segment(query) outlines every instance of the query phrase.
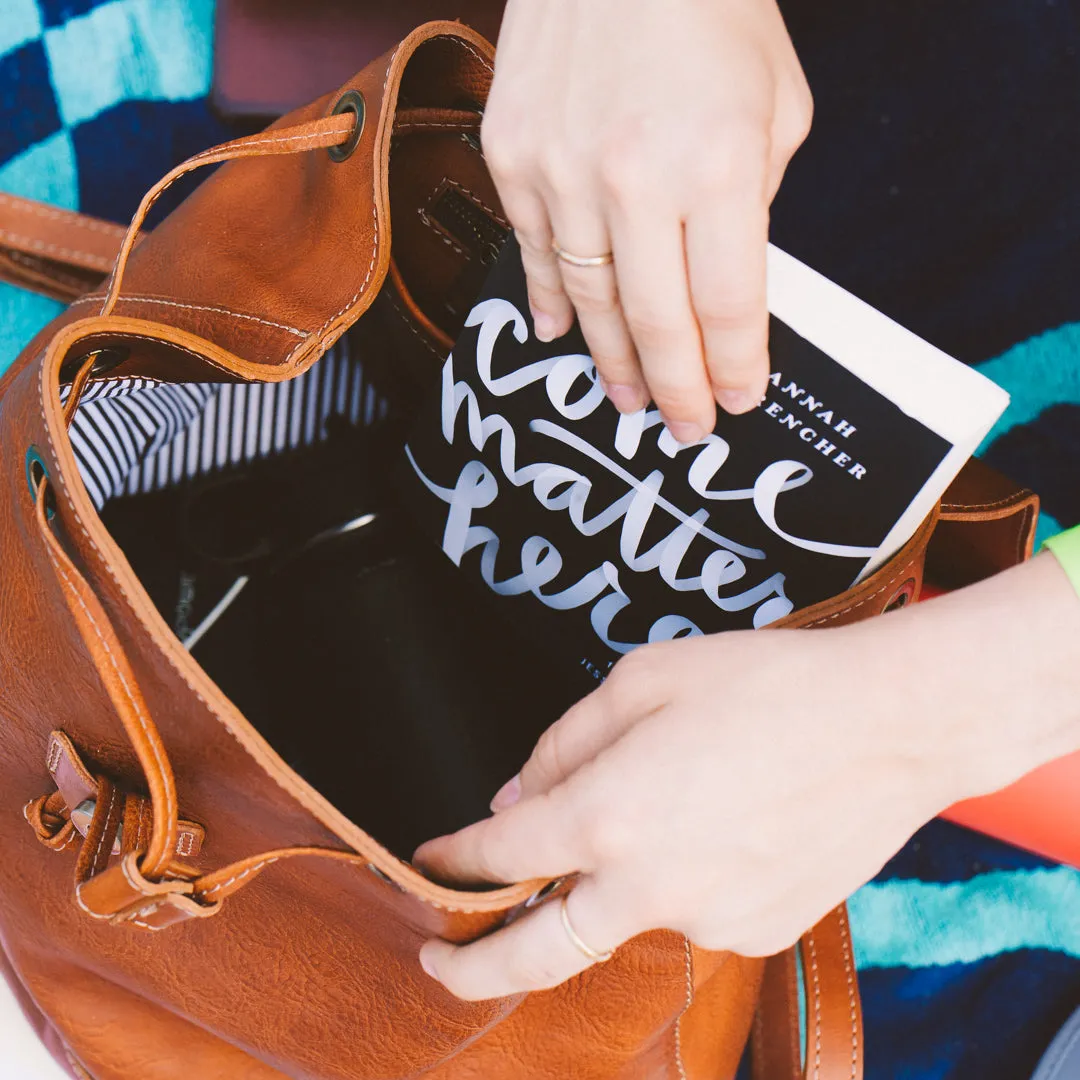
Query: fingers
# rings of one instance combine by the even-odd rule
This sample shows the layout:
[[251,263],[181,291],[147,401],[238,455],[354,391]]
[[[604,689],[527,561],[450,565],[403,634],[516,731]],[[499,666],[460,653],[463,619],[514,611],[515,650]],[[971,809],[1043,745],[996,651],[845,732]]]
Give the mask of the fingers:
[[497,813],[504,811],[521,799],[548,792],[567,779],[619,739],[636,723],[668,700],[662,690],[663,684],[649,675],[648,656],[639,653],[632,662],[628,656],[616,666],[606,682],[573,706],[541,736],[529,759],[517,776],[500,790],[492,801],[492,810]]
[[682,443],[696,443],[715,427],[715,405],[705,368],[702,341],[691,302],[682,229],[676,216],[664,214],[646,204],[635,211],[633,206],[617,210],[612,221],[613,247],[622,307],[648,389],[673,436]]
[[687,262],[694,309],[701,332],[707,373],[715,399],[727,412],[739,414],[754,408],[763,396],[769,371],[766,290],[766,257],[768,233],[768,210],[761,196],[735,200],[719,200],[715,206],[698,211],[687,223],[685,232]]
[[[472,944],[456,947],[441,940],[428,941],[421,950],[421,962],[425,970],[461,999],[478,1000],[553,987],[597,963],[576,946],[562,923],[560,898],[548,902],[495,933]],[[627,912],[628,906],[618,890],[603,887],[591,878],[582,878],[567,898],[567,916],[574,931],[589,948],[601,954],[611,951],[642,929]]]
[[591,869],[591,858],[585,842],[582,817],[572,792],[565,786],[523,801],[501,813],[450,835],[425,843],[415,852],[414,861],[437,880],[466,884],[485,882],[510,883],[542,878],[553,878],[577,871]]

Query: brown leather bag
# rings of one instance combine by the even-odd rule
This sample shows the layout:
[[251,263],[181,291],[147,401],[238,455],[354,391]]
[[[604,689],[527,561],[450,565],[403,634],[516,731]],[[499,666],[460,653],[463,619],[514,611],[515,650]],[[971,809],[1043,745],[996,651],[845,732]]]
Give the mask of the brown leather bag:
[[[0,382],[3,499],[0,503],[0,709],[5,731],[0,762],[0,835],[8,871],[0,882],[0,931],[8,975],[45,1040],[73,1076],[98,1080],[376,1080],[424,1076],[437,1080],[623,1080],[732,1078],[755,1020],[753,1064],[761,1080],[802,1076],[794,951],[766,961],[700,950],[679,933],[650,932],[557,990],[479,1003],[457,1001],[420,971],[416,953],[429,935],[469,941],[569,885],[530,881],[479,893],[440,887],[391,854],[292,770],[210,679],[169,629],[93,506],[76,464],[67,427],[89,385],[138,375],[169,381],[286,381],[307,370],[356,321],[394,353],[401,377],[430,382],[464,312],[446,300],[482,280],[489,223],[502,221],[476,136],[492,73],[492,47],[457,23],[424,25],[341,89],[258,134],[195,156],[151,190],[128,229],[0,196],[0,275],[74,302],[33,341]],[[918,597],[927,558],[935,579],[952,588],[1030,555],[1036,500],[974,464],[901,552],[855,589],[785,620],[787,626],[834,625],[881,613]],[[843,907],[803,937],[807,1078],[862,1075],[861,1017],[850,939]],[[228,161],[150,233],[139,232],[150,205],[176,178],[202,165]],[[438,216],[447,207],[469,226],[454,236]],[[290,643],[285,640],[270,663],[289,664]],[[913,673],[897,670],[897,693]]]

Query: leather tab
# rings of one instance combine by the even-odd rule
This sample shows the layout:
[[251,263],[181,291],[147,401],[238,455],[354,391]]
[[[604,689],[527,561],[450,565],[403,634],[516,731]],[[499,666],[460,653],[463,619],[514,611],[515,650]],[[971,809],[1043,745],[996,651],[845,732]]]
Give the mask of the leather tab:
[[[95,809],[98,781],[88,769],[74,745],[64,732],[57,730],[50,733],[46,761],[47,767],[65,804],[75,828],[85,837]],[[112,854],[146,850],[153,822],[151,804],[144,796],[127,793],[122,814],[122,825],[112,848]],[[200,854],[205,838],[205,830],[199,823],[179,819],[175,854],[182,858],[194,858]]]
[[863,1080],[863,1048],[861,1004],[845,905],[840,905],[803,936],[799,944],[805,985],[807,1039],[804,1064],[799,1028],[799,1010],[796,960],[793,948],[767,960],[755,1024],[753,1050],[754,1080],[819,1080],[820,1076],[836,1080]]
[[984,579],[1023,562],[1032,555],[1039,507],[1039,496],[1013,482],[980,460],[972,459],[965,466],[944,495],[941,506],[941,521],[929,545],[927,556],[927,579],[935,585],[948,590],[960,588]]
[[107,920],[114,924],[127,924],[150,930],[157,930],[194,918],[204,918],[216,914],[221,905],[217,903],[204,904],[193,899],[194,886],[191,881],[173,879],[156,882],[149,881],[139,872],[137,851],[123,856],[119,862],[77,885],[76,896],[80,908],[95,919]]

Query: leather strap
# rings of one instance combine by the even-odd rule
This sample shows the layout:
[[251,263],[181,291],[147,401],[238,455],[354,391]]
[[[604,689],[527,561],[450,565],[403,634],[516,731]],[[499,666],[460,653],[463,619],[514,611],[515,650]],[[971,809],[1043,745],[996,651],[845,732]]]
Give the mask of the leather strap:
[[798,964],[794,948],[767,960],[756,1016],[753,1039],[753,1080],[863,1080],[863,1048],[861,1004],[845,904],[831,912],[803,937],[798,947],[802,964],[806,1021],[806,1046],[803,1054],[798,993]]
[[86,215],[0,192],[0,280],[68,302],[100,285],[113,266],[125,235],[124,227]]

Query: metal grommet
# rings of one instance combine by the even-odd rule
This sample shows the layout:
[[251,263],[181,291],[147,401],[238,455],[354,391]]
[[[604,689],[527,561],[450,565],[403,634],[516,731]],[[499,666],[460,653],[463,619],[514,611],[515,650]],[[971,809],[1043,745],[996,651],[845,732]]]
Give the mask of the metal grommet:
[[915,588],[916,582],[913,578],[905,582],[903,586],[895,593],[883,610],[884,614],[904,607],[914,599]]
[[78,373],[86,362],[91,356],[95,357],[89,376],[95,378],[107,373],[123,363],[130,356],[130,351],[127,347],[115,346],[84,354],[72,359],[65,360],[61,367],[59,376],[61,383],[70,382]]
[[[49,478],[48,470],[43,458],[35,446],[30,446],[27,451],[25,458],[25,470],[27,483],[32,501],[36,503],[38,490],[42,480]],[[55,505],[50,485],[46,490],[46,512],[49,519],[53,518],[55,514]]]
[[531,909],[542,903],[564,884],[566,877],[560,877],[549,882],[540,888],[525,901],[524,906],[527,909]]
[[362,94],[356,90],[347,90],[342,95],[332,109],[330,115],[337,115],[347,112],[355,113],[356,121],[352,133],[345,142],[327,148],[330,158],[336,162],[341,162],[347,159],[355,150],[359,142],[365,126],[366,112],[366,103]]

